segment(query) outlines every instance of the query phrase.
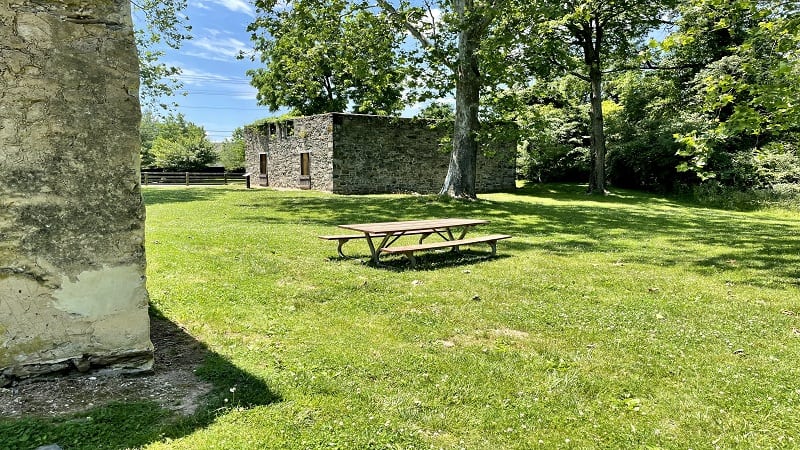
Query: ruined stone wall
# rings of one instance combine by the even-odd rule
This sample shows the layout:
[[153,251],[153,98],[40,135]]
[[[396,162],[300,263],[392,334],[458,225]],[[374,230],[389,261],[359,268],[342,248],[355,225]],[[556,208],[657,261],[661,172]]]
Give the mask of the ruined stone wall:
[[[259,173],[258,153],[267,153],[267,170],[268,186],[277,188],[306,189],[333,191],[333,163],[332,159],[333,137],[332,114],[323,114],[263,124],[256,128],[247,128],[246,133],[246,148],[247,172]],[[308,177],[301,176],[301,153],[308,153],[310,167]]]
[[17,378],[58,370],[105,368],[124,371],[139,371],[151,368],[153,348],[149,338],[148,297],[145,286],[144,209],[139,188],[139,136],[138,69],[128,0],[88,1],[9,0],[0,3],[0,385]]
[[245,172],[251,176],[251,186],[255,187],[256,185],[268,186],[267,173],[261,173],[260,154],[268,154],[269,149],[267,136],[262,134],[259,129],[246,127],[243,134],[246,149],[245,154]]
[[[414,119],[359,115],[335,115],[334,164],[333,178],[335,182],[333,192],[343,194],[387,193],[392,192],[413,192],[425,194],[438,193],[441,189],[449,166],[450,150],[441,144],[442,138],[451,134],[449,127],[431,127],[432,123]],[[516,142],[508,142],[503,145],[486,146],[478,156],[476,187],[477,192],[488,192],[515,188],[515,168]],[[484,152],[492,156],[486,157]]]
[[[414,192],[428,194],[440,192],[449,165],[450,151],[441,145],[441,139],[452,132],[446,127],[432,127],[430,122],[412,119],[378,116],[332,113],[261,125],[246,132],[246,149],[247,171],[255,174],[259,172],[258,153],[267,153],[269,186],[281,188],[307,188],[343,194]],[[481,150],[490,155],[478,154],[476,192],[489,192],[515,188],[515,171],[516,141],[486,146]],[[309,151],[311,165],[310,184],[305,184],[300,178],[300,155]]]

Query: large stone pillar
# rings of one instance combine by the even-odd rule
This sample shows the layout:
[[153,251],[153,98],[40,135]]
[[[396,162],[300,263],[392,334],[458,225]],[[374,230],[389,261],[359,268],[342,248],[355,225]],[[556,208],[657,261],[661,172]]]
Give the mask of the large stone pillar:
[[139,141],[138,62],[132,28],[129,0],[3,0],[0,4],[0,386],[12,380],[55,371],[105,369],[133,372],[151,369],[153,349],[149,336],[148,298],[145,286],[144,211],[139,184]]

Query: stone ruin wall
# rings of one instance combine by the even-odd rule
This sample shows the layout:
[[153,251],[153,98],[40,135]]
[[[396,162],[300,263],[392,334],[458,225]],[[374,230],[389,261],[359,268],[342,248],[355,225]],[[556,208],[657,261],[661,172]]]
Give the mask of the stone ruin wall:
[[[433,122],[416,119],[359,115],[335,115],[334,168],[334,192],[341,194],[412,192],[423,194],[434,194],[440,191],[447,173],[450,157],[450,149],[441,145],[442,138],[452,133],[449,127],[432,127]],[[515,188],[515,172],[516,142],[509,142],[503,147],[483,148],[477,159],[476,192],[481,193]],[[484,156],[484,152],[495,153],[492,157]]]
[[[260,170],[258,153],[266,153],[268,157],[267,177],[269,187],[297,189],[310,189],[330,192],[334,189],[332,152],[333,148],[333,115],[323,114],[264,124],[257,128],[249,128],[245,130],[246,152],[246,171],[252,174],[251,179],[255,180]],[[301,153],[308,153],[310,163],[309,180],[301,179]]]
[[[297,118],[292,121],[292,132],[287,137],[281,128],[288,122],[279,122],[272,132],[265,124],[261,129],[250,128],[246,134],[247,171],[256,174],[259,170],[257,152],[268,153],[269,186],[283,188],[303,188],[298,179],[300,168],[300,152],[311,152],[311,189],[347,194],[413,192],[425,194],[439,193],[448,169],[450,154],[441,144],[441,138],[452,133],[447,127],[432,128],[429,122],[414,119],[337,113]],[[477,192],[491,192],[515,188],[515,172],[516,142],[508,143],[483,150],[493,156],[478,155],[476,188]]]
[[105,369],[132,373],[152,368],[153,348],[149,335],[148,298],[145,286],[144,209],[139,186],[139,138],[138,65],[128,0],[87,1],[10,0],[0,3],[0,387],[16,379],[57,371]]

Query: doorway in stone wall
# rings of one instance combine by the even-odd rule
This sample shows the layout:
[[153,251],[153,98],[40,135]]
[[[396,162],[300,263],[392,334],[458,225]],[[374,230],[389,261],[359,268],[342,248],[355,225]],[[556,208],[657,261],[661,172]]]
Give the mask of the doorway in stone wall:
[[301,152],[300,155],[300,166],[299,187],[302,189],[311,189],[310,161],[310,152]]
[[266,187],[269,185],[268,178],[268,161],[266,153],[259,153],[259,171],[258,182],[259,186]]

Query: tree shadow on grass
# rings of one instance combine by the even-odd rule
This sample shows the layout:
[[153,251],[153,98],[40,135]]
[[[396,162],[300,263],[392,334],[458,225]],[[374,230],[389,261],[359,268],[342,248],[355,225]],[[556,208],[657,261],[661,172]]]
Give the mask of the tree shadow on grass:
[[416,264],[412,267],[409,260],[405,256],[387,257],[381,258],[380,264],[376,266],[373,263],[372,266],[379,269],[399,272],[404,271],[432,271],[444,268],[451,268],[465,266],[471,266],[486,262],[508,258],[508,254],[500,254],[500,249],[497,254],[492,256],[490,252],[481,251],[465,250],[462,249],[458,251],[443,251],[425,252],[415,253]]
[[66,402],[65,396],[74,397],[74,401],[83,401],[87,408],[73,408],[69,414],[29,414],[12,418],[0,418],[0,449],[31,449],[55,443],[65,449],[111,449],[136,448],[166,439],[176,439],[208,426],[232,408],[247,408],[281,401],[280,397],[271,391],[264,381],[237,367],[224,357],[212,351],[154,309],[151,314],[151,338],[156,348],[154,374],[140,376],[104,378],[100,376],[80,375],[39,381],[25,386],[19,395],[33,395],[31,389],[38,390],[35,396],[47,398],[50,393],[50,402]]
[[[794,285],[800,284],[800,230],[788,220],[778,220],[743,212],[709,208],[681,200],[632,191],[616,190],[606,196],[587,195],[583,186],[562,184],[530,185],[504,194],[502,199],[483,198],[470,202],[450,200],[435,196],[277,196],[259,207],[255,206],[235,220],[263,222],[272,211],[278,211],[281,218],[289,214],[302,218],[303,225],[331,227],[332,234],[340,224],[453,217],[487,218],[491,223],[475,228],[474,233],[505,233],[513,236],[506,247],[514,252],[535,249],[566,257],[588,252],[615,254],[624,251],[631,262],[660,266],[682,264],[701,272],[745,268],[753,272],[748,282],[758,285],[775,280]],[[698,243],[713,248],[715,255],[695,254]],[[648,245],[656,236],[663,244],[656,250],[648,250]],[[670,245],[663,248],[664,240]]]

